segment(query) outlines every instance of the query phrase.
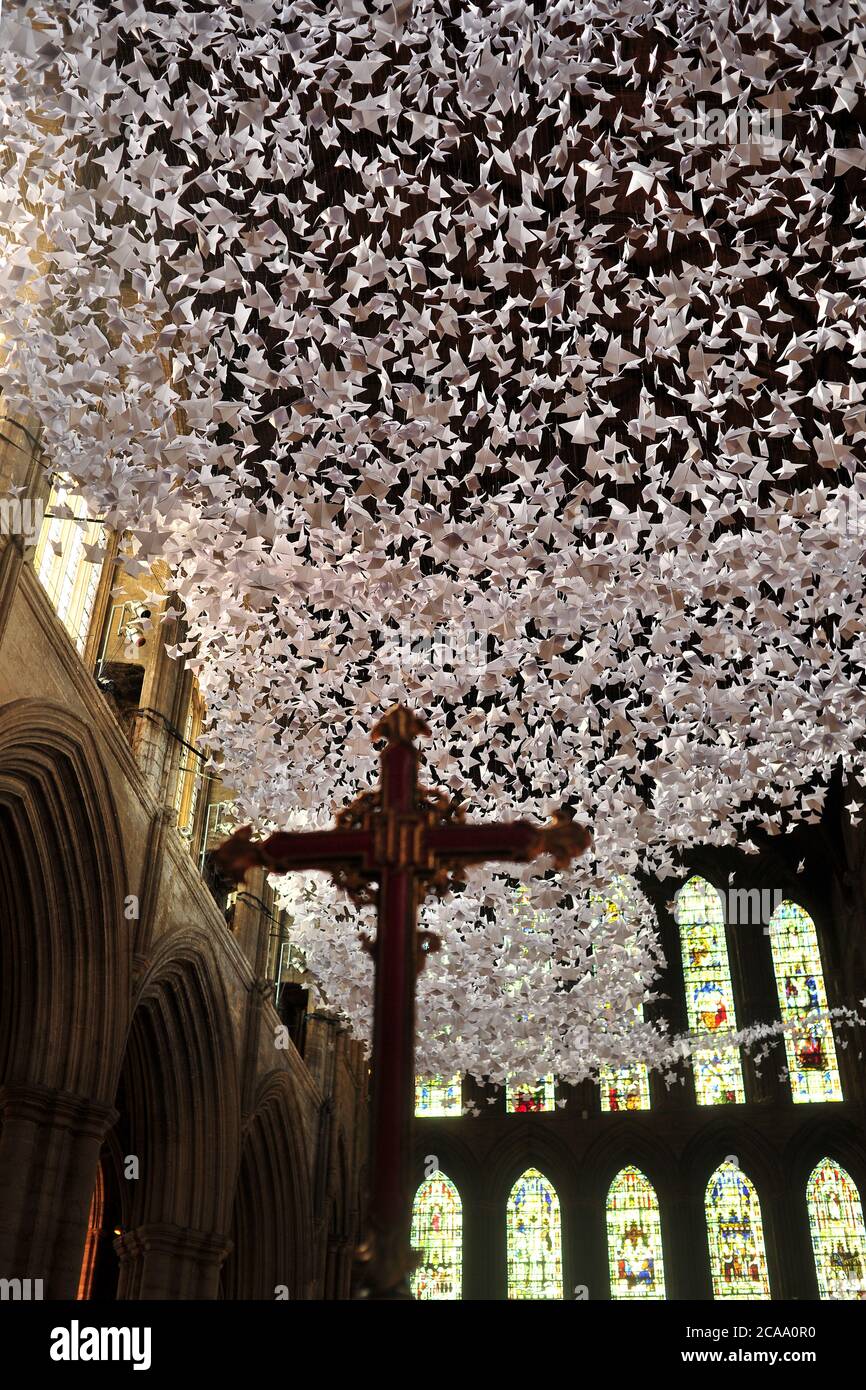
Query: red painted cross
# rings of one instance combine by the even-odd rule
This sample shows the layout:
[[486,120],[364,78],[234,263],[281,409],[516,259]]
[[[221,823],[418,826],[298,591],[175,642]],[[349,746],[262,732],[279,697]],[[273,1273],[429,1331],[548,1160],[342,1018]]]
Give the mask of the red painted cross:
[[279,873],[301,870],[327,870],[358,904],[377,903],[377,935],[370,947],[375,959],[375,978],[372,1076],[370,1229],[367,1242],[359,1253],[362,1296],[381,1298],[407,1296],[407,1276],[414,1262],[410,1241],[412,1188],[412,1132],[415,1078],[415,986],[424,953],[439,945],[431,933],[417,933],[418,904],[430,891],[442,895],[460,884],[454,877],[467,866],[493,860],[526,862],[546,852],[560,868],[584,851],[592,839],[587,829],[573,823],[569,812],[560,810],[549,827],[539,827],[524,821],[475,825],[464,823],[462,812],[443,795],[419,786],[415,736],[430,733],[425,723],[408,709],[395,705],[373,729],[373,740],[383,740],[380,787],[362,794],[338,816],[332,831],[277,832],[261,843],[252,841],[250,826],[238,831],[214,853],[218,870],[237,881],[254,865]]

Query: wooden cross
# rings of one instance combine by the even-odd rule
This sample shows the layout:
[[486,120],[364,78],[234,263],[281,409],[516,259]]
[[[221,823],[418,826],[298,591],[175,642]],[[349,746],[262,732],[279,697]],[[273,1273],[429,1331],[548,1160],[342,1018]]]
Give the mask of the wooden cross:
[[410,1243],[412,1192],[412,1132],[415,1086],[415,986],[425,953],[439,948],[434,934],[416,931],[419,903],[431,892],[441,896],[462,885],[458,876],[467,866],[493,860],[527,862],[546,852],[560,868],[585,850],[591,841],[589,830],[573,823],[570,812],[562,809],[547,828],[524,821],[467,825],[462,810],[445,796],[418,784],[419,754],[412,740],[430,732],[423,720],[404,707],[394,706],[373,729],[372,739],[382,741],[380,786],[362,794],[337,816],[332,831],[277,832],[261,843],[251,840],[251,827],[240,829],[214,853],[217,869],[236,882],[254,865],[276,873],[326,869],[357,905],[377,904],[376,941],[367,943],[375,961],[371,1110],[369,1234],[359,1253],[361,1296],[380,1298],[408,1297],[407,1277],[415,1262]]

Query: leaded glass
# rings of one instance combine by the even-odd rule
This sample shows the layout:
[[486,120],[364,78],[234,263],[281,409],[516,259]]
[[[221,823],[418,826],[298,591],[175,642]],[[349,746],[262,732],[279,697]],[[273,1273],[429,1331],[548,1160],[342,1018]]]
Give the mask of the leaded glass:
[[782,1018],[785,1023],[798,1023],[796,1031],[784,1034],[792,1095],[795,1103],[822,1101],[841,1101],[843,1097],[831,1024],[827,1016],[828,1006],[815,924],[803,908],[791,901],[784,901],[775,910],[770,921],[770,943]]
[[[727,948],[722,900],[717,891],[703,878],[694,875],[677,893],[676,918],[679,926],[689,1027],[693,1034],[715,1033],[721,1042],[725,1034],[736,1030],[736,1017]],[[702,1105],[742,1103],[745,1097],[739,1050],[736,1046],[699,1048],[692,1056],[696,1100]]]
[[601,1092],[601,1107],[604,1112],[633,1111],[650,1109],[650,1092],[648,1071],[645,1065],[639,1064],[631,1067],[615,1068],[605,1067],[600,1070],[599,1081]]
[[86,504],[81,496],[70,494],[64,485],[58,484],[52,488],[34,555],[35,570],[56,612],[81,655],[84,651],[102,565],[104,529],[101,523],[89,519]]
[[438,1170],[418,1187],[413,1204],[411,1239],[413,1248],[421,1254],[411,1278],[411,1287],[414,1298],[422,1300],[459,1300],[462,1295],[462,1204],[456,1185],[442,1172]]
[[654,1189],[643,1173],[633,1166],[627,1166],[616,1176],[608,1192],[606,1209],[611,1295],[615,1299],[665,1299],[665,1283],[659,1207]]
[[861,1202],[857,1187],[847,1172],[829,1158],[823,1158],[813,1171],[807,1184],[807,1202],[820,1299],[866,1300],[866,1230]]
[[515,1183],[508,1200],[507,1225],[508,1299],[561,1299],[563,1294],[561,1229],[559,1201],[555,1190],[538,1170],[530,1168]]
[[545,1113],[555,1111],[555,1078],[551,1073],[532,1084],[527,1082],[508,1082],[506,1088],[506,1113]]
[[[649,1110],[651,1105],[648,1068],[641,1062],[621,1067],[601,1067],[599,1073],[599,1082],[602,1112]],[[607,923],[615,922],[623,916],[622,909],[615,897],[611,896],[604,901],[603,910]],[[621,885],[628,885],[629,881],[623,876],[615,876],[612,883],[614,891]],[[637,1023],[643,1022],[643,1006],[639,1005],[635,1010],[634,1016]],[[592,901],[601,903],[601,896],[593,894]]]
[[760,1206],[755,1187],[736,1164],[726,1161],[713,1173],[707,1188],[705,1201],[707,1228],[714,1298],[733,1300],[769,1300],[770,1293]]
[[415,1089],[415,1117],[438,1117],[450,1115],[458,1115],[462,1113],[462,1078],[460,1074],[447,1079],[439,1077],[428,1078],[416,1076]]

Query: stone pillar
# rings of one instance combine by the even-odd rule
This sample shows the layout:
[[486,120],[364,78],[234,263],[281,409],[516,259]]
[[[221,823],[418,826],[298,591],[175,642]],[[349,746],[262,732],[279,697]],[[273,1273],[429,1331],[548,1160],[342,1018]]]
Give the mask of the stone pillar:
[[100,1150],[105,1135],[116,1119],[116,1112],[107,1105],[41,1085],[7,1085],[0,1094],[0,1278],[43,1278],[45,1299],[72,1299],[76,1295]]
[[145,671],[140,700],[133,724],[132,748],[141,769],[157,800],[170,805],[182,749],[170,727],[179,718],[182,722],[191,689],[192,676],[168,656],[166,644],[178,639],[177,619],[169,619],[162,629],[162,640],[154,644],[153,657]]
[[0,537],[0,644],[3,639],[14,601],[19,579],[24,563],[23,549],[14,538]]
[[256,979],[263,980],[268,977],[269,938],[273,922],[259,903],[267,904],[267,900],[271,895],[264,870],[255,869],[240,886],[240,895],[235,901],[232,920],[232,932],[241,950],[250,964]]
[[8,526],[14,514],[3,517],[5,534],[0,534],[0,642],[6,629],[23,567],[32,559],[49,489],[47,473],[39,467],[40,453],[39,444],[40,424],[30,410],[18,410],[13,417],[7,414],[6,402],[0,397],[0,497],[10,502],[17,497],[13,489],[22,489],[17,496],[20,516],[28,522],[27,531],[15,531]]
[[120,1262],[118,1300],[205,1300],[218,1298],[221,1267],[233,1244],[225,1235],[202,1232],[167,1224],[149,1224],[124,1233],[114,1241]]
[[338,1020],[317,1011],[307,1017],[307,1023],[304,1060],[308,1070],[323,1096],[330,1096],[333,1092],[338,1026]]
[[350,1298],[352,1258],[353,1254],[353,1242],[345,1235],[330,1235],[327,1244],[327,1257],[323,1296],[325,1300],[346,1300]]

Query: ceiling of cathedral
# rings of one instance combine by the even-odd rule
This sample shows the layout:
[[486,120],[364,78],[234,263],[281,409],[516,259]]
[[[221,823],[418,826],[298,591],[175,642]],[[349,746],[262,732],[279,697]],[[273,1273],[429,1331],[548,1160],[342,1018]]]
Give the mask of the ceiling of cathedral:
[[[669,873],[684,846],[739,841],[818,817],[832,767],[859,768],[866,717],[863,556],[866,539],[866,320],[863,188],[866,23],[850,4],[627,0],[494,4],[136,0],[41,4],[4,7],[0,102],[7,138],[0,189],[1,386],[9,404],[27,397],[43,421],[48,458],[83,490],[92,511],[127,533],[131,567],[166,561],[188,625],[180,652],[196,670],[212,721],[206,739],[238,795],[239,816],[263,825],[323,824],[376,773],[367,731],[395,699],[424,712],[432,728],[427,776],[466,800],[474,816],[547,815],[563,801],[595,828],[595,857],[533,890],[551,931],[564,921],[580,955],[574,903],[599,882],[642,868]],[[612,923],[596,939],[595,974],[563,959],[534,996],[578,1074],[586,1044],[570,1038],[556,989],[577,969],[591,1010],[604,1004],[631,1019],[655,972],[649,905],[631,901],[629,943]],[[503,987],[477,964],[510,886],[492,870],[474,874],[467,894],[429,912],[451,947],[424,972],[430,1001],[465,977],[467,1032],[477,1049]],[[335,1004],[360,1014],[370,967],[326,884],[294,883],[305,899],[306,945]],[[482,1057],[502,1074],[518,1052],[491,1032]]]

